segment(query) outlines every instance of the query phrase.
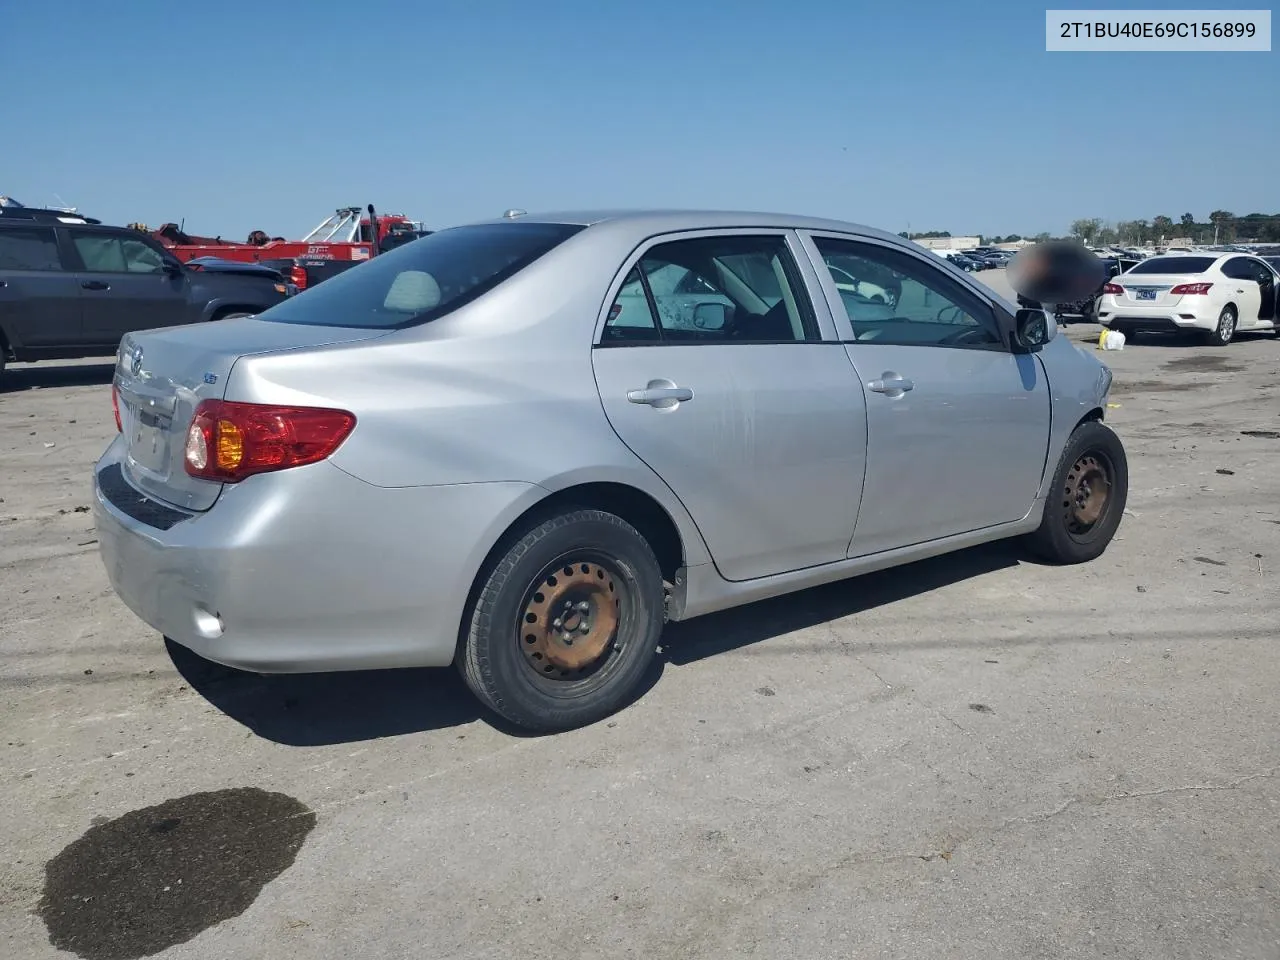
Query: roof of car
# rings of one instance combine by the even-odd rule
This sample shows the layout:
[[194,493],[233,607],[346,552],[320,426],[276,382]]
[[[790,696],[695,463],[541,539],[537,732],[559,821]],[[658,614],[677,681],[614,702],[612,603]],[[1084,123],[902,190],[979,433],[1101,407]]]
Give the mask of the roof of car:
[[29,225],[34,222],[39,223],[60,223],[64,225],[98,225],[102,221],[73,211],[17,206],[2,206],[0,210],[0,224],[9,223],[21,223]]
[[484,223],[524,222],[559,223],[593,226],[608,223],[626,224],[642,231],[657,233],[688,229],[750,227],[807,229],[854,233],[902,242],[903,238],[885,230],[846,221],[775,212],[660,208],[656,209],[615,209],[524,213],[511,217],[502,216],[479,222]]

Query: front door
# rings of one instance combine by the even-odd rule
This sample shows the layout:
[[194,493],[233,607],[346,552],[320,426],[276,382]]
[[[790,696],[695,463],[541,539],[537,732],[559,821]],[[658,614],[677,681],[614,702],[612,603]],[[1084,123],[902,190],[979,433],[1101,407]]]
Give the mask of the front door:
[[[1023,518],[1033,506],[1046,465],[1050,420],[1050,395],[1044,371],[1037,356],[1013,353],[992,305],[958,279],[922,258],[874,241],[813,235],[815,260],[839,265],[829,290],[847,317],[847,353],[866,392],[868,433],[866,478],[856,530],[849,546],[849,556],[862,556],[1000,525]],[[900,289],[897,303],[889,305],[858,292],[864,284]],[[837,328],[844,328],[839,307],[835,307]],[[855,289],[846,280],[851,272],[860,283]]]
[[163,255],[143,240],[110,231],[74,230],[71,234],[73,245],[82,263],[79,277],[83,291],[85,339],[91,344],[115,347],[125,333],[183,323],[187,320],[186,277],[165,271]]
[[694,519],[722,576],[741,581],[844,559],[857,514],[864,467],[865,415],[862,392],[840,343],[820,338],[816,312],[785,232],[719,232],[649,245],[621,280],[592,359],[603,409],[619,438],[669,486]]
[[0,334],[19,355],[30,349],[53,351],[78,347],[83,340],[80,291],[76,277],[62,262],[54,228],[47,226],[8,226],[0,231]]

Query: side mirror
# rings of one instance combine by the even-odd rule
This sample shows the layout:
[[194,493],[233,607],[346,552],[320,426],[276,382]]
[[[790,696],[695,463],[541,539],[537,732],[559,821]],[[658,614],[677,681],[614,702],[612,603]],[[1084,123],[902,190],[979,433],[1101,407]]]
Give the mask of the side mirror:
[[693,314],[693,325],[698,329],[715,331],[723,329],[728,323],[732,310],[730,306],[720,302],[705,302],[696,304]]
[[1014,343],[1025,352],[1037,352],[1057,336],[1057,321],[1044,310],[1032,309],[1020,309],[1015,316]]
[[183,274],[185,268],[181,262],[175,259],[166,259],[162,260],[162,268],[165,273],[171,276],[179,276]]

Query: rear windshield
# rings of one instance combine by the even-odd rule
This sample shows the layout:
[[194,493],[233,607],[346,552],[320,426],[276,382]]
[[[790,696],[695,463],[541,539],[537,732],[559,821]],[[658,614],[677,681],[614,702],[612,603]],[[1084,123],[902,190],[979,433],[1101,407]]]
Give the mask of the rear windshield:
[[526,222],[461,226],[438,231],[338,274],[300,296],[288,299],[257,316],[261,320],[310,325],[392,329],[424,323],[460,308],[503,282],[582,229],[580,225]]
[[1127,272],[1133,274],[1194,274],[1203,273],[1211,267],[1217,258],[1185,255],[1184,256],[1160,257],[1151,258],[1140,262]]

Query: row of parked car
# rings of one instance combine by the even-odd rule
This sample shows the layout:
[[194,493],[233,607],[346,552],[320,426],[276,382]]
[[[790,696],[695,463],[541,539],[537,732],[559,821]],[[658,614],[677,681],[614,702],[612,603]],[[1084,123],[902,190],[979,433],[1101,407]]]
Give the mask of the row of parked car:
[[975,272],[990,269],[997,269],[1007,267],[1015,254],[1013,251],[1001,250],[989,247],[980,247],[960,253],[948,253],[945,258],[953,264],[966,272]]

